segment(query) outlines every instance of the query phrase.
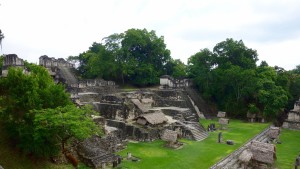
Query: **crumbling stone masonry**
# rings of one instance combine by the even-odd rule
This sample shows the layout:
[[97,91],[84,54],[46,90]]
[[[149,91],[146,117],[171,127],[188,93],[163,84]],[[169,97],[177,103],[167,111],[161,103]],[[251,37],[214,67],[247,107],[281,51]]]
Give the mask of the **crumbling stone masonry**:
[[288,117],[284,123],[283,123],[282,127],[285,128],[300,130],[300,98],[299,100],[295,102],[294,107],[295,108],[288,113]]
[[19,58],[16,54],[6,54],[8,55],[4,55],[3,65],[2,70],[2,76],[5,77],[7,76],[9,67],[14,66],[12,67],[17,67],[21,68],[25,71],[26,71],[25,68],[23,59]]

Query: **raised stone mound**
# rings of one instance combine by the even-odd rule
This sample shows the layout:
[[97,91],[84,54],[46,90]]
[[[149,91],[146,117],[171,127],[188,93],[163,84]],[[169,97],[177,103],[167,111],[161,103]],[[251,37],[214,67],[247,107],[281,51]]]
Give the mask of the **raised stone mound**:
[[123,97],[118,95],[109,94],[107,95],[103,95],[100,100],[100,102],[95,102],[93,103],[95,110],[101,113],[101,116],[105,117],[107,119],[111,119],[124,120],[129,118],[130,109],[131,111],[134,110],[130,107],[134,107],[132,103],[127,99]]
[[8,71],[9,67],[13,66],[14,67],[18,67],[23,69],[23,72],[26,72],[24,68],[25,68],[23,59],[19,58],[18,57],[16,54],[6,54],[8,55],[4,55],[2,70],[0,70],[3,77],[6,77],[8,75]]
[[226,116],[226,112],[219,111],[217,115],[218,118],[225,118]]
[[148,125],[146,124],[153,125],[157,125],[162,124],[168,121],[168,120],[165,116],[161,111],[156,111],[158,112],[149,113],[140,115],[137,119],[137,123],[143,125]]
[[300,130],[300,98],[299,100],[295,102],[294,107],[295,108],[288,113],[288,117],[283,124],[282,127],[285,128]]
[[186,122],[177,121],[175,125],[173,125],[172,130],[174,130],[178,131],[178,132],[181,137],[193,140],[200,141],[208,137],[208,133],[207,133],[202,125],[197,122],[190,122],[184,121]]
[[176,131],[172,131],[172,130],[167,129],[165,130],[164,130],[161,136],[161,139],[165,141],[175,143],[177,140],[177,133]]
[[253,141],[250,146],[250,149],[253,155],[253,160],[255,160],[259,162],[270,164],[273,164],[276,158],[276,156],[275,145],[266,143],[259,142],[257,141]]
[[278,127],[270,127],[269,132],[268,130],[268,134],[269,138],[274,139],[278,139],[278,138],[280,134],[280,128]]
[[219,121],[220,126],[222,130],[228,129],[227,128],[227,127],[229,123],[229,119],[225,118],[220,118]]
[[[102,139],[98,137],[94,136],[82,142],[78,147],[78,154],[81,159],[84,163],[90,167],[97,168],[103,165],[104,164],[119,164],[121,161],[121,157],[117,155],[113,154],[102,147],[107,147],[107,145],[103,145],[103,139]],[[110,141],[112,140],[108,140],[108,142]]]

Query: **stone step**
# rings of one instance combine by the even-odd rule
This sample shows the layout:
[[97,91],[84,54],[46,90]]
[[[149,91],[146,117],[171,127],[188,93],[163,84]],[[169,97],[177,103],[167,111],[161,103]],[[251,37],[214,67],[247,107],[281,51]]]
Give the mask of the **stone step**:
[[232,159],[226,164],[225,164],[224,168],[236,169],[232,166],[236,166],[234,165],[238,164],[238,158],[234,158]]
[[191,130],[193,136],[195,140],[199,141],[204,139],[208,137],[208,133],[204,132],[194,131]]
[[238,161],[231,167],[234,169],[242,168],[241,167],[239,161]]

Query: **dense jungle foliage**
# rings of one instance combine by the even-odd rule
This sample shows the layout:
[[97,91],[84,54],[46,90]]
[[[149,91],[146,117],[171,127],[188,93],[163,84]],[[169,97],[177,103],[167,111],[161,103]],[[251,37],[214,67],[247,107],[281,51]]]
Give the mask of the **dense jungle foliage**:
[[242,117],[246,117],[246,112],[256,113],[270,119],[273,119],[283,112],[285,107],[288,110],[292,108],[294,101],[299,98],[300,80],[299,71],[298,73],[299,65],[296,70],[287,71],[277,66],[271,67],[263,60],[259,66],[257,66],[258,56],[256,50],[246,47],[242,40],[236,41],[232,39],[226,39],[226,40],[217,44],[211,52],[209,49],[203,49],[189,58],[188,63],[187,70],[190,78],[194,79],[194,83],[205,98],[210,101],[217,104],[218,109],[229,112],[231,116]]
[[164,41],[164,37],[158,37],[155,33],[155,31],[151,31],[136,29],[129,29],[123,33],[111,35],[103,39],[103,43],[98,43],[94,42],[88,50],[76,56],[70,56],[67,60],[79,63],[78,71],[81,76],[85,78],[102,78],[106,80],[113,80],[120,83],[130,83],[134,85],[141,86],[155,85],[159,83],[159,78],[161,75],[168,74],[177,77],[185,77],[186,75],[184,63],[179,60],[172,59],[170,55],[170,50],[167,49]]
[[178,78],[188,77],[193,79],[195,86],[207,101],[217,106],[217,109],[228,112],[233,117],[238,117],[245,118],[247,112],[254,113],[269,119],[275,119],[285,111],[292,108],[295,101],[299,98],[300,92],[300,65],[293,70],[287,71],[278,66],[273,67],[269,66],[267,62],[263,61],[258,65],[258,55],[256,50],[247,47],[242,40],[227,39],[215,45],[212,51],[206,48],[201,50],[190,57],[186,66],[182,61],[172,59],[170,51],[166,47],[163,37],[157,37],[155,31],[151,31],[136,29],[129,29],[123,33],[110,35],[102,40],[102,43],[93,43],[91,47],[86,51],[76,56],[70,56],[68,60],[78,64],[78,71],[81,76],[85,78],[103,78],[107,80],[113,80],[121,84],[128,83],[139,86],[158,85],[160,76],[166,74]]
[[[86,51],[76,56],[70,56],[68,60],[78,64],[78,73],[83,78],[102,78],[106,80],[113,80],[121,84],[130,84],[141,86],[158,85],[160,76],[166,74],[178,78],[192,78],[195,86],[202,95],[206,101],[216,106],[218,110],[226,111],[232,117],[245,118],[247,113],[255,113],[270,120],[276,119],[292,108],[295,101],[299,99],[300,93],[300,64],[293,70],[287,71],[278,66],[270,67],[265,60],[258,65],[258,55],[256,50],[247,47],[242,40],[227,39],[215,45],[212,51],[208,49],[202,49],[190,57],[186,66],[182,61],[172,59],[170,50],[166,48],[163,37],[158,37],[154,31],[135,29],[130,29],[122,33],[111,35],[103,39],[101,43],[95,43]],[[64,91],[64,86],[55,84],[45,68],[31,64],[26,63],[27,70],[31,72],[26,74],[22,69],[10,68],[7,78],[0,78],[0,117],[11,138],[13,143],[25,152],[40,156],[49,156],[57,154],[72,138],[82,139],[99,132],[89,116],[93,111],[89,108],[78,109],[70,102],[68,94]],[[2,64],[3,56],[0,56],[0,60]]]
[[0,78],[0,120],[2,125],[4,126],[13,146],[17,147],[26,154],[42,157],[46,157],[58,155],[73,138],[79,139],[83,139],[99,132],[98,128],[92,120],[90,114],[93,112],[91,108],[85,107],[80,109],[73,105],[69,97],[65,90],[64,86],[55,83],[44,67],[26,63],[26,69],[31,73],[27,73],[20,68],[9,68],[8,75],[4,78]]

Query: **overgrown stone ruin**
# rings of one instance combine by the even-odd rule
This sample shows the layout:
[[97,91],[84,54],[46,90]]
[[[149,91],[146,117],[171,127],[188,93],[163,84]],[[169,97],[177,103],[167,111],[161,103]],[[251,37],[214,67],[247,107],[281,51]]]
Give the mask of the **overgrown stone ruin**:
[[272,144],[264,143],[256,141],[252,141],[250,145],[239,155],[239,160],[242,168],[271,168],[273,165],[276,159],[276,148],[274,144]]
[[8,55],[4,55],[3,65],[2,68],[2,72],[1,72],[3,77],[6,77],[7,76],[9,67],[15,67],[20,68],[24,70],[24,73],[28,71],[25,70],[24,62],[23,59],[19,58],[16,54],[6,54]]
[[[102,79],[78,79],[74,73],[74,65],[62,59],[51,58],[44,55],[39,58],[39,65],[44,66],[57,83],[61,83],[66,84],[66,89],[71,94],[71,98],[79,107],[88,104],[93,105],[94,109],[99,112],[99,116],[94,116],[94,121],[104,129],[105,137],[92,137],[77,145],[78,156],[88,165],[94,168],[105,165],[116,165],[120,163],[120,157],[113,154],[125,146],[128,140],[145,141],[151,141],[159,139],[166,138],[164,135],[165,131],[170,131],[171,135],[177,138],[185,138],[200,141],[208,137],[208,134],[204,127],[199,123],[199,118],[210,118],[215,115],[212,110],[208,109],[202,98],[197,95],[195,90],[190,87],[190,81],[186,79],[179,80],[171,79],[173,84],[167,87],[164,83],[160,89],[144,90],[139,90],[131,92],[120,92],[117,85],[111,81],[106,81]],[[15,55],[9,55],[4,58],[5,64],[4,68],[11,66],[24,66],[23,62]]]
[[299,100],[295,102],[293,110],[290,110],[288,114],[288,118],[285,121],[282,126],[284,128],[300,130],[300,98]]
[[114,167],[121,163],[121,157],[117,155],[113,154],[114,153],[120,150],[120,145],[123,144],[118,141],[120,140],[114,137],[116,136],[107,135],[106,137],[102,138],[95,136],[92,137],[85,140],[78,145],[78,154],[82,162],[93,168],[100,168],[98,167],[106,168],[102,166],[106,166],[110,165]]

